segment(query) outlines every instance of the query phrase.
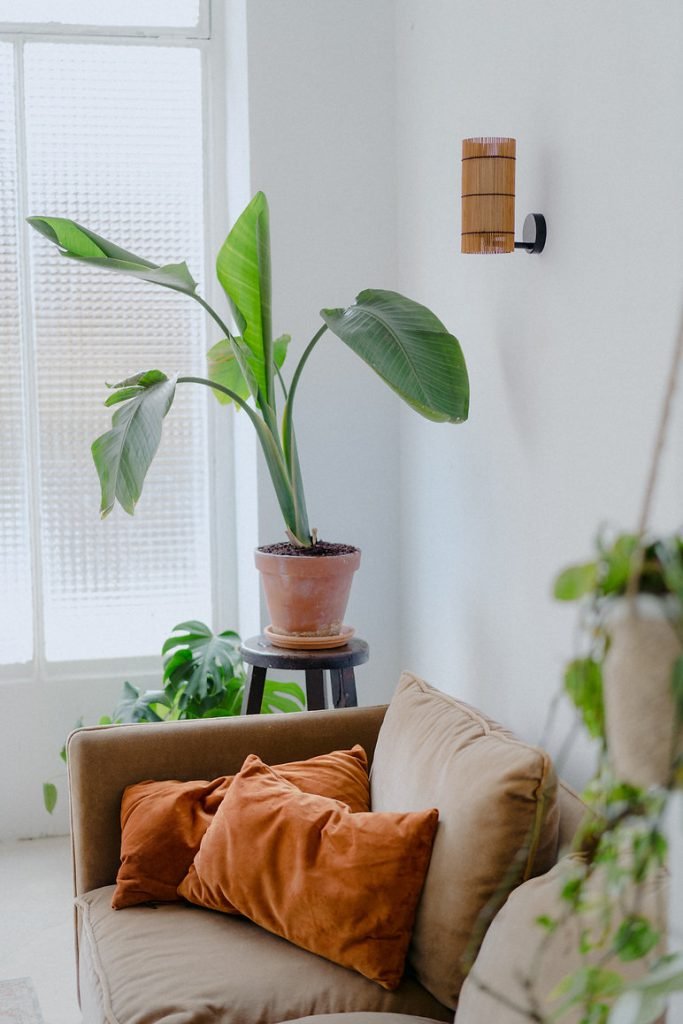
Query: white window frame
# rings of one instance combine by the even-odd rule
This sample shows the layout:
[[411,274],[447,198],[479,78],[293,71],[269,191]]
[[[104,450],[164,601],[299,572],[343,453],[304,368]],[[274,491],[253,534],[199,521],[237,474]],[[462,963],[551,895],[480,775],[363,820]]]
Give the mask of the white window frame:
[[[0,23],[0,40],[14,45],[18,202],[20,337],[23,354],[23,388],[29,400],[24,446],[28,475],[30,540],[33,592],[34,655],[30,663],[0,666],[0,683],[94,680],[130,680],[143,685],[160,687],[160,656],[137,656],[89,660],[49,662],[45,655],[41,561],[39,482],[36,462],[38,422],[35,386],[31,271],[26,217],[28,185],[24,121],[23,66],[25,44],[39,41],[66,44],[183,47],[199,50],[201,65],[202,87],[202,124],[204,144],[205,294],[210,303],[220,306],[225,300],[212,270],[217,252],[227,233],[228,211],[226,163],[226,21],[223,3],[201,0],[198,22],[195,28],[37,24]],[[210,402],[207,420],[212,572],[211,589],[214,629],[238,628],[238,598],[236,576],[235,529],[226,529],[226,522],[235,522],[232,416],[215,402]],[[207,323],[207,348],[219,337]]]

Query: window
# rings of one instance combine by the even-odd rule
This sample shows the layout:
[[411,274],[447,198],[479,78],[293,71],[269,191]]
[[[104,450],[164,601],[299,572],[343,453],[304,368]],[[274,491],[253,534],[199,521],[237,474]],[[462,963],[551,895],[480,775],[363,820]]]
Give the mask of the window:
[[[203,228],[213,213],[204,203],[216,190],[207,186],[206,146],[210,47],[207,4],[198,0],[25,0],[0,4],[0,107],[0,353],[4,377],[0,407],[0,529],[4,579],[0,594],[0,665],[14,677],[31,672],[59,675],[68,664],[157,655],[163,638],[177,622],[190,618],[212,619],[212,528],[208,406],[204,389],[180,388],[134,520],[117,508],[105,522],[98,521],[99,487],[89,450],[92,440],[110,426],[105,385],[142,368],[203,373],[208,342],[202,309],[186,297],[130,279],[70,263],[25,224],[27,214],[65,215],[151,260],[170,263],[184,258],[204,288],[206,253],[216,247]],[[14,30],[7,23],[20,6],[23,23]],[[48,13],[55,24],[38,24]]]

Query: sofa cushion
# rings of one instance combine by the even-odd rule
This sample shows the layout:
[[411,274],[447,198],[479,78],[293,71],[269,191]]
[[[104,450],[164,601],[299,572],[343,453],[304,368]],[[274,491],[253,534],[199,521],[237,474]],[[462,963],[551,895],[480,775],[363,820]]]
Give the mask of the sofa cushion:
[[298,1019],[294,1021],[281,1022],[281,1024],[437,1024],[433,1019],[402,1014],[365,1012],[359,1013],[353,1013],[341,1014],[318,1014]]
[[362,1010],[412,1014],[442,1021],[452,1020],[452,1011],[442,1006],[412,978],[405,978],[397,990],[389,992],[356,973],[307,952],[267,932],[242,917],[223,915],[180,903],[137,906],[119,914],[110,907],[113,885],[92,891],[77,899],[80,943],[80,985],[84,1019],[90,1024],[137,1024],[143,1021],[158,1024],[269,1024],[316,1013],[337,1013]]
[[263,927],[301,947],[357,971],[386,988],[396,989],[402,977],[417,904],[424,880],[439,816],[435,809],[411,813],[352,813],[343,802],[302,792],[282,775],[252,754],[234,780],[205,835],[188,875],[178,889],[180,895],[201,906],[230,913],[237,911]]
[[[120,909],[150,901],[174,901],[178,899],[177,888],[189,869],[204,834],[235,776],[222,776],[212,781],[147,781],[126,787],[121,804],[121,859],[113,901],[114,909]],[[354,811],[367,811],[369,807],[369,786],[367,772],[367,757],[362,747],[357,745],[348,751],[338,751],[278,766],[284,776],[301,790],[342,800]]]
[[466,704],[440,692],[409,673],[403,674],[380,730],[371,773],[371,804],[373,811],[417,810],[436,805],[439,811],[439,827],[417,915],[408,960],[422,984],[443,1004],[454,1007],[464,978],[467,957],[473,956],[489,921],[510,890],[531,875],[545,871],[555,862],[558,837],[557,782],[550,759],[544,751],[517,740],[513,735]]
[[[561,901],[561,891],[574,865],[582,863],[576,854],[562,859],[547,875],[529,880],[513,892],[489,928],[481,948],[461,992],[454,1024],[480,1024],[484,1021],[494,1021],[498,1024],[521,1024],[530,1019],[526,1011],[535,1010],[549,1020],[559,1006],[559,1001],[548,1002],[549,995],[561,979],[582,966],[598,964],[633,980],[643,973],[652,958],[623,962],[613,957],[605,962],[605,947],[595,949],[584,958],[579,952],[581,930],[587,927],[594,936],[604,934],[604,922],[597,912],[585,908],[580,917],[571,915],[551,934],[536,923],[539,917],[559,918],[566,904]],[[642,914],[656,922],[665,934],[666,880],[663,874],[650,880],[624,897],[622,910]],[[598,894],[606,882],[599,870],[588,881],[587,900],[591,903],[591,893]],[[575,1024],[581,1015],[577,1009],[560,1018],[567,1024]]]

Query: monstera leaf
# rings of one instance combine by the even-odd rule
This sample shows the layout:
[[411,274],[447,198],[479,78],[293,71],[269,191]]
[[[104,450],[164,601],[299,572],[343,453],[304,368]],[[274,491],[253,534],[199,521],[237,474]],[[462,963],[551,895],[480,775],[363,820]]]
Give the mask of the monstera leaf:
[[37,216],[27,218],[29,224],[61,249],[62,255],[70,259],[108,270],[116,271],[193,296],[198,286],[191,275],[185,262],[165,265],[157,265],[119,247],[86,228],[69,219]]
[[155,707],[170,709],[171,703],[164,690],[147,690],[142,693],[134,686],[126,681],[123,685],[123,691],[119,702],[111,717],[113,723],[159,722],[164,720],[166,716],[158,713]]
[[225,631],[217,635],[205,624],[195,619],[175,626],[173,632],[180,634],[168,638],[161,649],[163,657],[173,652],[165,661],[163,678],[166,689],[174,696],[183,686],[183,703],[193,699],[203,699],[223,693],[229,681],[235,678],[243,680],[244,672],[239,650],[240,638],[234,631]]
[[345,309],[323,309],[320,314],[330,330],[354,351],[395,391],[413,408],[427,418],[436,421],[461,422],[467,419],[469,402],[469,384],[464,358],[458,342],[429,309],[395,292],[382,290],[365,290],[358,295],[355,304]]

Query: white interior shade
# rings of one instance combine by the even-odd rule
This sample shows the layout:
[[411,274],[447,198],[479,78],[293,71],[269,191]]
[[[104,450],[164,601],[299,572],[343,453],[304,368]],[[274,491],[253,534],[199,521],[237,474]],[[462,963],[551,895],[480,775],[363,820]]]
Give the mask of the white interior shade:
[[0,589],[0,663],[21,663],[31,660],[33,647],[31,565],[28,506],[29,500],[26,460],[25,404],[22,395],[22,352],[20,326],[19,272],[17,205],[18,199],[14,110],[13,47],[2,42],[0,49],[0,361],[2,367],[2,398],[0,410],[0,540],[2,585]]
[[[99,517],[99,485],[90,452],[91,441],[110,427],[111,411],[103,408],[106,386],[144,368],[201,375],[205,367],[205,313],[190,299],[167,289],[64,260],[53,244],[31,233],[37,405],[40,423],[38,485],[41,511],[40,534],[46,658],[50,661],[156,654],[172,627],[186,618],[211,618],[211,585],[206,413],[207,391],[194,385],[180,386],[134,519],[118,509],[103,523]],[[137,254],[160,264],[186,260],[196,281],[203,281],[203,157],[200,53],[192,48],[45,43],[28,43],[25,48],[26,134],[29,214],[67,216]]]
[[197,26],[199,11],[199,0],[44,0],[43,0],[0,0],[0,22],[8,23],[110,26],[193,27]]

